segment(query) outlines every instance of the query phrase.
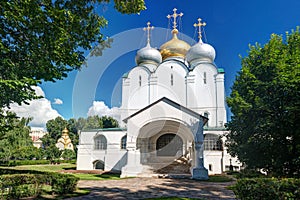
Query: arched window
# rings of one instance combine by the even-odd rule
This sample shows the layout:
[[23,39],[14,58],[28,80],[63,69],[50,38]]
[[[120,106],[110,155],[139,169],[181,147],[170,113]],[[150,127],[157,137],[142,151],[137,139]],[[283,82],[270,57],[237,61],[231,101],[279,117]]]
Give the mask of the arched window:
[[223,145],[222,141],[218,135],[212,134],[205,134],[204,137],[204,150],[217,151],[222,151],[223,149]]
[[173,74],[171,74],[171,85],[172,87],[174,82],[173,78]]
[[121,140],[121,149],[126,149],[127,141],[127,136],[126,135],[122,137]]
[[105,136],[101,135],[97,136],[96,136],[94,140],[95,144],[94,142],[94,149],[97,150],[106,150],[107,148],[107,140]]
[[205,85],[207,82],[206,72],[204,72],[203,75],[203,81]]

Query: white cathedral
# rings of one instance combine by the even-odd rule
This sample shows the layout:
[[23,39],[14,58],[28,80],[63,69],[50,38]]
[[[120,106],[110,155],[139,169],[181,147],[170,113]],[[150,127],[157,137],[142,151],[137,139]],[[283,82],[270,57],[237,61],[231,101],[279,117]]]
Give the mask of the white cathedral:
[[216,52],[212,46],[203,42],[201,36],[202,26],[206,26],[198,18],[198,23],[193,25],[198,29],[199,37],[199,42],[192,46],[178,38],[177,24],[176,19],[182,16],[182,13],[178,14],[174,8],[174,14],[166,16],[173,21],[172,39],[161,45],[159,50],[150,46],[150,22],[144,30],[148,32],[147,45],[136,52],[136,66],[123,76],[122,87],[121,128],[117,128],[94,130],[84,130],[80,132],[80,138],[78,147],[77,170],[89,170],[98,169],[121,172],[121,177],[144,176],[154,176],[160,174],[183,174],[190,175],[193,179],[207,180],[209,174],[220,174],[230,169],[239,170],[240,165],[237,159],[230,156],[224,146],[226,130],[224,125],[227,121],[225,103],[224,76],[224,70],[217,67],[214,61]]

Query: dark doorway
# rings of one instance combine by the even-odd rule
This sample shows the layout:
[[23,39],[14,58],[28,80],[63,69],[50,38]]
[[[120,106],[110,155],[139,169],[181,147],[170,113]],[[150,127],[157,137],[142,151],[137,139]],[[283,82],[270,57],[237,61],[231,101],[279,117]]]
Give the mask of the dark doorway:
[[183,143],[182,139],[177,135],[175,134],[167,133],[169,134],[165,134],[159,137],[156,142],[156,146],[157,156],[180,156],[182,155]]
[[104,170],[104,162],[102,161],[98,161],[100,160],[94,162],[94,167],[95,169],[99,169]]

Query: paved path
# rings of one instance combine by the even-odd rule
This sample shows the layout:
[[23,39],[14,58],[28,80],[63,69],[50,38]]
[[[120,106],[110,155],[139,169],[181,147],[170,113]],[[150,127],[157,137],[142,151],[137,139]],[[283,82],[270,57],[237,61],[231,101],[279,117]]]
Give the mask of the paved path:
[[91,190],[90,194],[83,196],[79,197],[69,198],[69,200],[83,200],[98,199],[96,200],[116,199],[121,200],[128,199],[132,200],[159,197],[165,197],[169,196],[184,197],[196,198],[214,200],[231,200],[235,199],[235,194],[231,191],[226,189],[226,186],[233,184],[232,182],[222,183],[215,183],[185,179],[174,179],[152,178],[130,178],[128,179],[116,180],[94,181],[79,181],[78,186],[80,188],[85,188]]

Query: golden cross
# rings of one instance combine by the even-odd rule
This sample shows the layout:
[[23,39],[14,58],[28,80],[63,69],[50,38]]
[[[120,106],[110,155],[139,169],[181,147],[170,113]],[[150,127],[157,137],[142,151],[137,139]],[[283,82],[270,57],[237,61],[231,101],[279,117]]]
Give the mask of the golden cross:
[[175,8],[173,9],[174,13],[171,15],[167,15],[167,17],[169,20],[172,16],[174,18],[173,25],[173,29],[176,29],[177,26],[176,19],[178,16],[181,17],[183,16],[183,13],[182,12],[178,14],[177,12],[176,14],[177,9]]
[[154,29],[154,26],[150,26],[151,23],[149,21],[147,24],[147,27],[144,27],[143,30],[146,31],[147,31],[147,44],[150,44],[150,30]]
[[198,35],[199,33],[198,37],[200,41],[202,37],[201,32],[202,34],[201,29],[202,26],[206,26],[206,23],[205,22],[201,23],[201,20],[203,19],[199,18],[198,19],[198,24],[196,24],[195,22],[194,27],[198,27]]

